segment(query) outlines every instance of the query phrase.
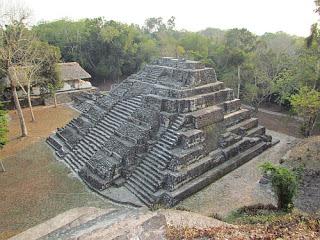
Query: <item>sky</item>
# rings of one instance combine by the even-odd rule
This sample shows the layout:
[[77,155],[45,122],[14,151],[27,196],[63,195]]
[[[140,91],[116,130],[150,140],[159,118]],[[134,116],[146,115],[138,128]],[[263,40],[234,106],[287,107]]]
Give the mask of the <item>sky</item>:
[[315,7],[314,0],[156,0],[53,0],[21,0],[33,11],[33,22],[52,20],[63,18],[67,18],[75,20],[82,18],[90,18],[102,16],[107,20],[114,20],[126,23],[132,23],[143,25],[146,18],[153,17],[162,17],[166,20],[172,16],[176,16],[176,28],[180,30],[183,29],[193,31],[198,31],[209,27],[225,29],[236,28],[245,28],[259,35],[268,32],[272,32],[283,31],[293,35],[306,36],[309,34],[310,26],[320,18],[314,12]]

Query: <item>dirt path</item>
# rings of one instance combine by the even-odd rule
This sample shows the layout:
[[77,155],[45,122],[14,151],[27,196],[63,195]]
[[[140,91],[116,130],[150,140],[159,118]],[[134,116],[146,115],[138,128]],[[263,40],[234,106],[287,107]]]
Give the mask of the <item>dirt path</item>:
[[269,149],[263,153],[217,181],[213,183],[201,191],[181,202],[177,207],[186,209],[203,214],[203,215],[210,216],[217,214],[224,217],[232,211],[243,206],[259,203],[267,204],[270,203],[275,203],[275,200],[269,189],[264,185],[258,184],[261,177],[261,173],[259,167],[263,162],[270,161],[276,163],[278,163],[281,158],[288,150],[294,146],[297,140],[294,138],[277,132],[269,131],[272,136],[280,140],[280,143]]

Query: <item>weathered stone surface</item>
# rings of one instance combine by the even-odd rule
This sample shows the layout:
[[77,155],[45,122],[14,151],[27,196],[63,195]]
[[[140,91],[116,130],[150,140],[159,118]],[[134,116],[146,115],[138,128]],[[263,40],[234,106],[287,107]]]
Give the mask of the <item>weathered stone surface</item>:
[[258,125],[258,119],[251,118],[249,110],[241,109],[240,99],[235,99],[232,89],[226,88],[222,82],[217,81],[214,69],[205,67],[201,62],[169,58],[161,58],[144,67],[141,71],[113,87],[108,95],[104,96],[98,95],[84,96],[86,103],[82,104],[83,113],[48,139],[48,143],[56,150],[58,156],[63,158],[91,187],[103,192],[107,187],[126,189],[139,198],[147,207],[157,203],[172,205],[199,190],[250,159],[270,146],[271,138],[265,134],[265,128]]

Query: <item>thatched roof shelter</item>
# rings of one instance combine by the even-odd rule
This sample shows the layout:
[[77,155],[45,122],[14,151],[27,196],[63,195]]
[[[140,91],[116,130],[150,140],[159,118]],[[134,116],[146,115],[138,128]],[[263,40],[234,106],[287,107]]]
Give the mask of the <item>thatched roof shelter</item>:
[[60,74],[61,74],[60,79],[63,81],[68,81],[82,79],[90,79],[91,77],[91,75],[84,70],[77,62],[69,62],[67,63],[58,63],[57,65],[57,69]]
[[[84,70],[77,62],[69,62],[67,63],[60,63],[56,64],[57,71],[60,76],[61,81],[69,81],[83,79],[87,80],[91,78],[91,75]],[[12,82],[17,86],[18,86],[18,82],[22,85],[27,85],[28,81],[27,77],[28,69],[31,67],[23,66],[18,66],[16,67],[10,67],[9,70],[9,75]],[[6,87],[10,87],[10,82],[8,78],[9,77],[5,77],[1,79],[0,80],[0,84],[6,86]],[[37,80],[41,80],[39,79],[33,79],[33,84],[36,84]]]

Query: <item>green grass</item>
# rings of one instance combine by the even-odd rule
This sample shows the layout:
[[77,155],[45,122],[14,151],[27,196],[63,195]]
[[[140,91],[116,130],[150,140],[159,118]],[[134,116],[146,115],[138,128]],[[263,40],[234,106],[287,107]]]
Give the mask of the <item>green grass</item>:
[[33,144],[26,149],[17,153],[16,155],[3,159],[8,172],[0,173],[0,189],[3,193],[0,197],[0,239],[5,239],[9,236],[16,234],[53,217],[67,210],[78,207],[86,207],[112,208],[117,207],[109,201],[93,193],[78,179],[71,176],[70,171],[63,163],[56,160],[51,149],[46,144],[43,140]]

